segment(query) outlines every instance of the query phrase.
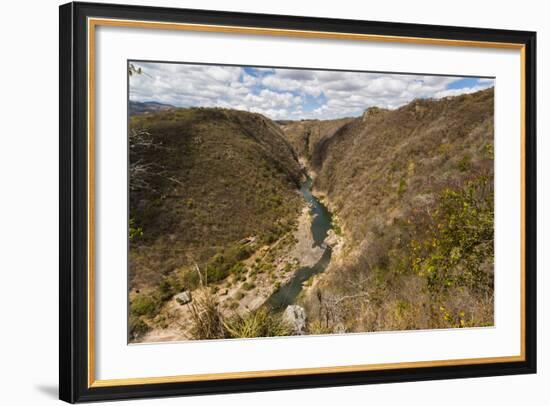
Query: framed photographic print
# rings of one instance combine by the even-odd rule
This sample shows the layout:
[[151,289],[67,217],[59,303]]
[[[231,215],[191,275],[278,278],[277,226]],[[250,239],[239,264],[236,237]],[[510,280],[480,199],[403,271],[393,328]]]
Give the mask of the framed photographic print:
[[299,388],[529,373],[536,372],[536,296],[535,33],[531,32],[69,2],[60,7],[60,398],[69,402]]

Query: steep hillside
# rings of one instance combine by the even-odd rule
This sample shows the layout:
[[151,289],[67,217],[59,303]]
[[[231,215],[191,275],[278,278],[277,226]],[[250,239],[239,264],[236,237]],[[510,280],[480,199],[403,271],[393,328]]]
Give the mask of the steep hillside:
[[211,284],[223,281],[226,277],[243,269],[241,262],[267,243],[272,244],[294,228],[303,203],[297,189],[303,175],[296,156],[276,124],[258,114],[232,110],[193,108],[189,109],[175,109],[133,116],[130,122],[130,272],[131,329],[133,338],[148,328],[143,324],[159,313],[164,301],[183,289],[194,289],[203,280]]
[[[396,110],[369,108],[361,117],[332,120],[272,121],[259,114],[215,108],[168,109],[131,116],[129,169],[130,207],[129,229],[130,341],[156,341],[375,331],[489,326],[493,324],[494,203],[493,198],[493,88],[476,93],[437,100],[416,100]],[[299,328],[284,319],[288,306],[296,304],[304,308]],[[310,173],[306,183],[303,167]]]
[[[397,110],[368,109],[362,117],[343,123],[327,122],[331,129],[305,148],[294,140],[294,144],[303,154],[316,176],[313,191],[324,197],[345,237],[345,245],[340,255],[334,257],[328,271],[319,278],[303,299],[312,317],[312,328],[322,331],[329,330],[364,331],[398,329],[492,325],[493,316],[493,88],[478,93],[439,100],[417,100]],[[302,134],[312,133],[321,125],[301,129]]]
[[311,120],[289,121],[283,121],[279,122],[280,127],[298,155],[304,158],[308,162],[311,160],[314,148],[321,140],[330,139],[342,126],[354,120],[351,118],[342,118],[344,119],[326,120]]

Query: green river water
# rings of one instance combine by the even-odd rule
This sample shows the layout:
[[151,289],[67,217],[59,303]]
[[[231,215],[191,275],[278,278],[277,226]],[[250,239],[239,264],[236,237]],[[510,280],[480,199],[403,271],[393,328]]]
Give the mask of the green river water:
[[313,246],[321,247],[324,251],[320,259],[315,265],[298,269],[291,280],[287,284],[282,286],[274,293],[269,298],[266,303],[270,307],[276,311],[282,311],[289,305],[294,304],[303,287],[303,283],[313,276],[324,271],[330,262],[332,251],[330,247],[325,245],[324,241],[332,227],[332,219],[331,214],[328,210],[312,193],[312,179],[308,177],[301,187],[300,192],[310,207],[310,212],[313,218],[311,226],[311,231],[314,243]]

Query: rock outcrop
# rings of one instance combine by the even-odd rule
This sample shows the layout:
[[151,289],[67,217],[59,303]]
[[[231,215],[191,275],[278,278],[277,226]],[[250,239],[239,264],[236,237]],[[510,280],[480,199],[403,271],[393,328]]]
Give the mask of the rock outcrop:
[[283,316],[283,320],[289,325],[292,330],[293,334],[299,334],[297,335],[305,334],[306,323],[307,319],[306,313],[304,308],[300,306],[296,305],[289,305],[285,310]]

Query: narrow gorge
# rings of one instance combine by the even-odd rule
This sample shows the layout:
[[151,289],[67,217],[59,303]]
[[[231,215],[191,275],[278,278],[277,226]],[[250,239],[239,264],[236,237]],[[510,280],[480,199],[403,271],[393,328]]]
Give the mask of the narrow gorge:
[[228,109],[208,108],[158,108],[148,113],[138,105],[130,121],[130,170],[136,174],[130,184],[130,342],[289,335],[298,331],[284,317],[288,306],[302,308],[300,335],[493,325],[493,89],[439,100],[419,99],[397,109],[368,108],[362,116],[329,120],[272,121],[263,115]]

